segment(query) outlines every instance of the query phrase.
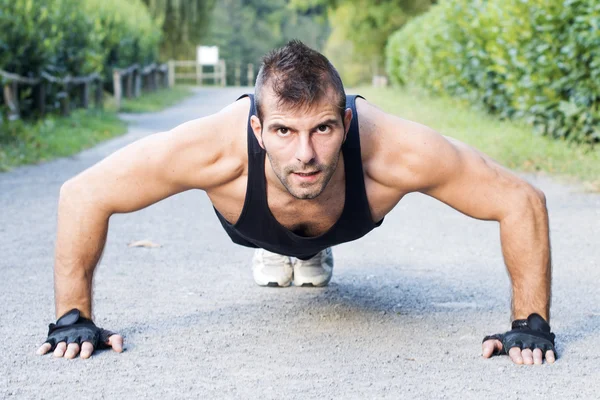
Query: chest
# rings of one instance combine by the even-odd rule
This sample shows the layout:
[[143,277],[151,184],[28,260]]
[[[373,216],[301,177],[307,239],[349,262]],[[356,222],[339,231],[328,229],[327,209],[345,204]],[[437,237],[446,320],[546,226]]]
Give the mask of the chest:
[[312,237],[321,235],[329,230],[339,219],[343,213],[345,201],[345,193],[343,190],[326,198],[321,199],[317,202],[308,202],[305,200],[291,200],[287,198],[280,197],[273,194],[267,197],[267,200],[270,212],[280,225],[300,236]]

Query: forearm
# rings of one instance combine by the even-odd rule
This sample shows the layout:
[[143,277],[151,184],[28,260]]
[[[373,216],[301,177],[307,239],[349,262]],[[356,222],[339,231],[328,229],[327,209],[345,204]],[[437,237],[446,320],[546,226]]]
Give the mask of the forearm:
[[512,319],[524,319],[532,313],[538,313],[548,321],[550,317],[549,311],[551,296],[551,263],[548,216],[543,196],[536,194],[528,194],[515,203],[513,211],[500,221],[502,250],[504,258],[512,283]]
[[55,250],[54,280],[55,298],[55,309],[57,318],[74,308],[79,309],[85,317],[92,318],[92,285],[94,270],[101,256],[106,240],[109,216],[104,213],[90,201],[82,190],[65,185],[61,190],[58,211],[57,240]]

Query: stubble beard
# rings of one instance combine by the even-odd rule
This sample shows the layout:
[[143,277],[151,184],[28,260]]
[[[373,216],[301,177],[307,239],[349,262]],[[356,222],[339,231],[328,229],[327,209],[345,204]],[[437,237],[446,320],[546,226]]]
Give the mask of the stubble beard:
[[[301,200],[310,200],[316,198],[322,193],[333,176],[339,161],[339,157],[341,153],[341,148],[332,163],[328,165],[312,163],[305,164],[297,167],[287,167],[282,170],[278,163],[271,157],[268,151],[266,152],[274,172],[277,177],[289,193],[295,198]],[[322,175],[318,181],[313,183],[305,183],[295,187],[290,183],[291,173],[304,170],[318,170]],[[303,188],[308,189],[308,191],[298,190]]]

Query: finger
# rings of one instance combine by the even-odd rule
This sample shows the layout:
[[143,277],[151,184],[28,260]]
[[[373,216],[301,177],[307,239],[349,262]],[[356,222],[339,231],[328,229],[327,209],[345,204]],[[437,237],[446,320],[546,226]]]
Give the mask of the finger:
[[59,343],[58,343],[53,353],[54,357],[63,357],[67,347],[66,343],[64,341]]
[[107,344],[112,347],[114,351],[119,352],[119,353],[123,351],[123,338],[121,335],[115,334],[109,337],[107,341]]
[[41,345],[36,352],[39,355],[43,355],[50,351],[50,350],[52,347],[53,346],[49,343],[45,343]]
[[64,357],[70,359],[74,358],[79,352],[80,349],[79,344],[75,343],[70,343],[67,348],[67,350],[65,353]]
[[533,354],[531,349],[527,348],[521,351],[521,355],[523,359],[525,365],[533,365]]
[[514,347],[509,350],[509,355],[512,361],[517,364],[523,364],[523,359],[521,353],[521,349],[517,347]]
[[502,349],[502,344],[499,340],[495,340],[491,339],[484,342],[482,346],[482,354],[484,358],[488,358],[492,356],[493,355],[495,351],[501,351]]
[[541,365],[543,361],[543,354],[541,349],[536,349],[534,350],[533,351],[533,356],[534,364],[537,365]]
[[86,359],[90,357],[94,350],[94,348],[91,342],[87,342],[87,341],[82,343],[80,357]]
[[555,361],[555,354],[553,350],[548,350],[545,355],[546,361],[549,363],[554,363]]

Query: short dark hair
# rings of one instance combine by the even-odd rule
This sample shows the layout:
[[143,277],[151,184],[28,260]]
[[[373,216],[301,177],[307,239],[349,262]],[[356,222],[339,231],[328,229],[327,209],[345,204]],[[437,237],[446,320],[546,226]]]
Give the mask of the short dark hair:
[[325,56],[307,46],[299,40],[292,40],[282,47],[271,51],[264,57],[256,80],[255,91],[255,102],[258,119],[262,122],[261,95],[263,88],[269,83],[279,100],[279,104],[283,104],[293,107],[304,107],[323,98],[327,93],[328,89],[332,88],[337,96],[338,105],[343,122],[346,105],[346,97],[342,81],[337,71]]

